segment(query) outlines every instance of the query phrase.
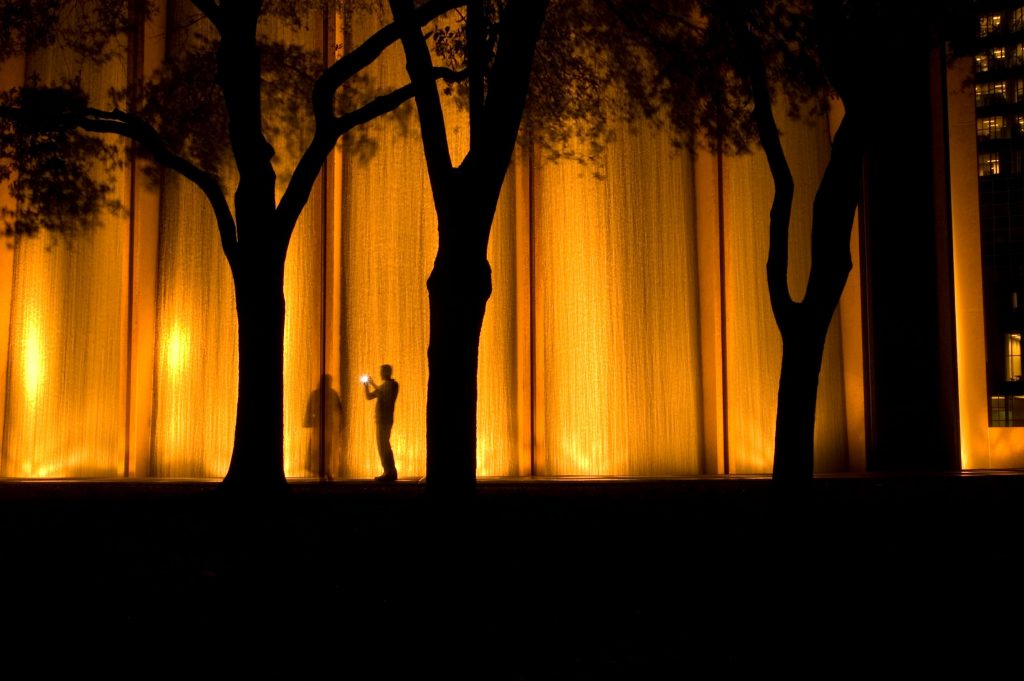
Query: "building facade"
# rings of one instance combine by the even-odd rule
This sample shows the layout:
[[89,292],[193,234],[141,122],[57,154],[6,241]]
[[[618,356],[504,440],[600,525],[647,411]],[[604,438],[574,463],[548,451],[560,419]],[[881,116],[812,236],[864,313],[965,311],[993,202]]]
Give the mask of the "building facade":
[[989,358],[987,374],[991,426],[1024,426],[1024,384],[1021,366],[1021,335],[1024,328],[1024,196],[1024,7],[1013,3],[983,3],[978,20],[978,45],[974,60],[975,72],[974,89],[977,120],[979,203],[982,247],[987,353]]

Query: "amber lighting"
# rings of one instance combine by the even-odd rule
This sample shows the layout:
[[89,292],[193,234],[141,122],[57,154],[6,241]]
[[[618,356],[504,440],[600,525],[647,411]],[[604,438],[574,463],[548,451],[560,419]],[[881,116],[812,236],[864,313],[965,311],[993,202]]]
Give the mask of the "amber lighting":
[[[595,178],[593,169],[525,149],[518,151],[497,208],[488,251],[494,281],[480,342],[477,473],[481,476],[560,475],[643,476],[770,472],[780,344],[767,302],[764,268],[771,181],[761,154],[725,159],[678,150],[664,131],[641,125],[620,131]],[[0,283],[11,291],[0,336],[7,358],[2,415],[4,475],[44,476],[92,474],[216,478],[226,473],[233,439],[237,383],[237,329],[231,280],[210,213],[200,192],[170,172],[158,187],[126,197],[132,220],[112,219],[79,258],[19,245],[14,276]],[[285,271],[284,444],[287,476],[368,478],[380,473],[374,437],[373,405],[365,400],[359,376],[389,362],[401,387],[392,439],[400,476],[425,475],[425,411],[429,312],[425,285],[437,248],[436,219],[414,118],[373,121],[365,131],[376,144],[371,159],[344,144],[331,160],[295,229]],[[847,299],[829,337],[821,379],[816,437],[818,470],[846,470],[863,442],[862,371],[858,348],[859,306]],[[801,295],[809,267],[809,225],[814,186],[828,158],[829,130],[825,120],[801,125],[781,115],[786,150],[802,191],[795,200],[791,287]],[[307,411],[323,374],[329,375],[342,405],[329,433]],[[445,110],[453,159],[460,159],[467,146],[467,114],[451,104]],[[402,51],[395,47],[368,74],[379,85],[406,80]],[[166,34],[156,22],[141,60],[151,67],[180,34]],[[328,35],[273,29],[313,47],[340,43],[338,22],[331,22]],[[111,71],[91,75],[88,86],[103,93],[119,76]],[[128,165],[124,181],[145,187],[140,169]],[[277,157],[283,168],[295,161],[283,145]],[[357,43],[373,26],[351,26]],[[74,290],[75,304],[62,304],[62,293]],[[41,282],[54,277],[44,290],[18,282]]]
[[163,344],[164,352],[163,351],[164,362],[168,375],[173,383],[180,382],[188,364],[190,353],[190,343],[187,333],[180,323],[175,323],[169,332]]
[[23,360],[23,388],[28,410],[32,413],[36,411],[39,396],[43,388],[46,374],[42,333],[38,316],[32,310],[26,320],[22,354]]
[[986,381],[986,356],[983,301],[978,184],[974,168],[978,167],[975,110],[970,94],[954,84],[969,82],[970,64],[962,61],[953,63],[949,76],[949,136],[954,282],[956,303],[957,361],[960,408],[961,462],[964,469],[1015,468],[1024,467],[1024,427],[989,427],[989,403]]

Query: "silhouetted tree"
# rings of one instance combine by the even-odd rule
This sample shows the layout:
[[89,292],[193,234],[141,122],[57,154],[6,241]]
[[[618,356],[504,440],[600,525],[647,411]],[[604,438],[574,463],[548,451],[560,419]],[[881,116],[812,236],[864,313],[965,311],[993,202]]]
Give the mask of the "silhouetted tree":
[[[239,336],[239,377],[236,432],[226,484],[252,489],[283,487],[283,415],[284,265],[291,234],[322,167],[340,137],[358,125],[389,112],[411,99],[426,79],[461,77],[447,67],[424,66],[414,72],[419,82],[360,99],[359,74],[389,46],[462,3],[451,0],[430,0],[403,8],[403,24],[391,22],[324,68],[322,56],[267,38],[260,24],[273,19],[299,29],[320,21],[324,11],[372,9],[374,2],[287,2],[272,0],[191,0],[196,13],[189,23],[212,29],[212,37],[193,34],[185,46],[169,54],[155,76],[116,95],[116,104],[107,110],[93,106],[75,79],[53,84],[33,80],[0,95],[0,180],[7,180],[21,211],[6,216],[6,232],[22,234],[42,229],[71,230],[103,206],[108,185],[88,172],[96,156],[116,164],[116,153],[88,133],[119,136],[135,142],[135,149],[160,167],[176,172],[199,188],[213,208],[220,240],[234,280]],[[114,36],[139,29],[152,9],[144,2],[109,0],[78,2],[3,0],[0,5],[4,33],[0,58],[57,44],[84,60],[103,61],[117,51]],[[278,201],[272,134],[297,123],[304,111],[312,121],[312,134]],[[227,195],[229,172],[238,180],[232,198]],[[277,104],[279,119],[266,110]],[[66,210],[56,218],[51,208]]]
[[[852,267],[849,246],[855,211],[858,204],[866,140],[874,126],[884,124],[889,104],[873,96],[872,80],[892,71],[890,48],[905,38],[906,26],[938,28],[966,3],[887,3],[876,0],[701,0],[695,12],[680,12],[673,2],[606,0],[623,24],[654,57],[657,67],[648,83],[649,98],[662,108],[685,144],[706,143],[721,151],[742,152],[754,141],[765,154],[775,187],[769,221],[768,288],[772,311],[784,343],[776,420],[773,478],[784,481],[808,480],[813,475],[813,439],[818,381],[827,331]],[[830,159],[817,190],[812,212],[811,267],[804,298],[795,302],[788,288],[788,249],[794,182],[781,142],[773,107],[779,91],[785,92],[792,111],[823,112],[831,95],[842,102],[844,114],[833,139]]]
[[[384,11],[376,0],[301,3],[192,0],[198,26],[212,26],[214,36],[195,35],[146,82],[131,85],[109,111],[92,107],[76,81],[46,86],[33,82],[2,95],[0,117],[10,148],[7,177],[20,209],[10,223],[13,232],[77,228],[97,213],[109,187],[87,170],[105,152],[115,165],[117,153],[84,133],[108,133],[128,138],[156,165],[177,172],[200,188],[213,208],[222,245],[234,278],[239,328],[239,397],[234,449],[226,482],[261,486],[282,484],[283,270],[290,235],[325,160],[342,134],[415,98],[439,228],[438,253],[429,279],[430,331],[427,419],[428,481],[431,488],[453,493],[470,491],[475,483],[477,374],[479,335],[492,280],[486,250],[496,205],[522,123],[527,122],[534,140],[565,156],[568,140],[582,136],[590,141],[590,151],[576,157],[592,157],[607,137],[609,62],[624,56],[593,48],[620,33],[604,14],[599,22],[584,19],[594,6],[587,0],[560,0],[549,32],[542,34],[548,0],[390,0],[392,22],[324,69],[321,56],[265,38],[260,22],[269,17],[300,29],[336,3],[343,11]],[[104,0],[99,4],[45,5],[52,14],[72,8],[85,31],[63,45],[84,57],[100,60],[109,57],[108,32],[136,30],[149,11],[145,3]],[[7,55],[62,40],[51,22],[40,21],[36,2],[0,0],[0,13],[19,29]],[[398,40],[404,48],[411,83],[367,99],[360,72]],[[469,113],[470,142],[468,154],[458,164],[450,157],[437,80],[460,95]],[[273,139],[292,140],[307,118],[313,120],[311,137],[277,202]],[[81,204],[55,218],[39,202],[57,184]],[[33,172],[31,140],[42,139],[57,171]],[[526,108],[537,43],[545,44],[545,61]],[[238,175],[232,210],[224,191],[226,166]],[[101,11],[117,20],[105,25]]]
[[[460,163],[451,159],[436,78],[431,76],[432,61],[426,35],[412,22],[402,21],[414,11],[413,0],[389,0],[393,14],[407,29],[402,38],[410,77],[413,82],[422,140],[438,222],[439,247],[428,282],[430,317],[427,411],[427,482],[430,489],[460,496],[474,489],[476,469],[477,374],[480,336],[486,305],[492,290],[491,269],[487,259],[488,240],[500,192],[521,130],[527,131],[527,140],[554,156],[568,156],[582,162],[594,160],[609,138],[609,120],[632,114],[645,101],[630,94],[631,81],[620,76],[622,63],[630,64],[628,71],[641,70],[638,55],[616,50],[623,34],[617,18],[593,0],[470,0],[460,24],[443,32],[435,50],[454,69],[469,74],[457,87],[469,114],[469,149]],[[585,140],[582,150],[572,143]]]
[[407,28],[402,36],[408,71],[413,84],[424,151],[438,222],[438,250],[428,282],[430,318],[427,403],[427,483],[431,490],[458,493],[472,490],[476,473],[476,420],[479,341],[486,304],[492,290],[491,271],[487,258],[487,245],[499,195],[516,143],[528,91],[533,55],[548,4],[547,0],[509,0],[505,3],[471,0],[466,4],[464,59],[468,73],[469,151],[457,166],[450,156],[445,125],[428,45],[420,28],[408,19],[416,9],[412,0],[389,0],[394,17]]
[[[769,247],[767,277],[771,308],[783,342],[782,366],[779,379],[773,473],[773,479],[786,481],[808,479],[813,475],[813,441],[818,381],[828,329],[852,267],[850,240],[853,221],[860,194],[860,180],[865,148],[864,140],[867,74],[861,51],[867,44],[858,42],[868,36],[851,36],[837,5],[823,10],[816,1],[813,8],[802,8],[801,19],[810,16],[821,33],[829,38],[819,43],[825,75],[845,108],[842,120],[834,136],[830,158],[819,185],[812,211],[811,266],[804,298],[797,303],[788,288],[788,248],[794,185],[772,109],[772,97],[766,56],[755,32],[765,24],[755,11],[746,15],[722,11],[735,33],[740,73],[748,80],[758,140],[766,156],[775,187],[769,222]],[[795,17],[777,17],[787,10],[769,6],[768,11],[776,13],[775,23],[785,36],[788,26],[799,26]],[[795,30],[792,35],[807,34],[814,32]]]

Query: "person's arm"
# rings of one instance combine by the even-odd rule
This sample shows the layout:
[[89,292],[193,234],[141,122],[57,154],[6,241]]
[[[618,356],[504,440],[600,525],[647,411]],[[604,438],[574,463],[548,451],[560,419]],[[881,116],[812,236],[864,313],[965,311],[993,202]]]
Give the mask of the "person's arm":
[[[376,399],[379,391],[377,386],[373,380],[370,378],[368,382],[363,384],[367,400]],[[371,390],[371,385],[373,389]]]

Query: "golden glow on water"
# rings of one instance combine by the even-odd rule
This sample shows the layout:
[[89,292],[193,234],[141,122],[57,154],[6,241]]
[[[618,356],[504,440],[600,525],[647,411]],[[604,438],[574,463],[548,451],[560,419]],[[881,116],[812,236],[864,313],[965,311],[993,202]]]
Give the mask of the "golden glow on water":
[[[533,259],[519,257],[517,202],[530,201],[531,193],[511,176],[498,208],[490,249],[495,284],[481,340],[478,475],[519,475],[517,395],[522,319],[520,296],[532,290],[517,283],[534,266],[535,472],[541,475],[664,475],[718,472],[703,468],[705,409],[701,356],[710,349],[700,334],[693,164],[663,139],[623,136],[628,142],[610,152],[607,180],[597,180],[574,165],[538,165],[535,169]],[[308,404],[321,376],[321,337],[341,345],[342,371],[329,373],[342,410],[327,463],[333,477],[367,478],[379,473],[372,404],[365,402],[358,377],[389,362],[402,386],[392,439],[401,475],[413,478],[425,474],[424,422],[428,312],[424,284],[437,245],[434,217],[417,138],[399,135],[382,123],[374,135],[393,135],[370,164],[343,158],[341,223],[342,259],[340,286],[343,321],[338,332],[321,326],[322,227],[315,211],[298,226],[286,269],[285,394],[285,467],[289,477],[317,475],[320,431],[306,423]],[[162,230],[157,291],[154,426],[149,472],[160,477],[220,477],[226,470],[232,441],[237,380],[237,331],[229,273],[203,201],[191,187],[172,178],[163,185],[160,203]],[[730,373],[730,436],[736,472],[769,471],[776,373],[745,367],[730,344],[730,365],[739,362],[739,373]],[[728,324],[749,324],[755,309],[741,286],[758,285],[756,275],[737,280],[738,263],[727,267]],[[775,331],[769,312],[761,309],[753,319],[767,335]],[[20,474],[57,474],[24,458]],[[730,326],[731,343],[746,342],[750,327]],[[825,386],[841,392],[841,384],[825,369]],[[630,170],[642,158],[649,162],[642,178]],[[758,409],[744,411],[740,385]],[[729,241],[732,250],[752,240]]]
[[[295,230],[286,263],[284,292],[286,303],[284,370],[284,448],[285,474],[290,477],[312,477],[318,475],[319,432],[306,421],[307,406],[313,392],[320,384],[322,356],[321,300],[324,294],[321,279],[322,257],[322,221],[316,209],[322,200],[322,189],[318,186]],[[338,386],[336,378],[332,376],[333,389],[337,390]]]
[[161,199],[161,223],[169,226],[161,231],[156,309],[157,339],[158,344],[154,386],[155,391],[152,447],[149,470],[154,475],[164,477],[219,477],[226,473],[232,446],[237,389],[237,327],[231,278],[212,223],[212,213],[197,190],[172,175],[164,181]]
[[190,341],[187,333],[183,328],[180,322],[175,322],[160,346],[163,348],[163,363],[169,379],[173,385],[180,385],[184,372],[190,361]]
[[544,439],[536,443],[536,472],[543,475],[660,475],[700,473],[704,457],[695,207],[693,165],[689,155],[674,150],[664,134],[642,126],[635,136],[626,131],[604,156],[605,179],[594,178],[593,171],[570,162],[538,162],[534,175],[536,403],[535,417]]
[[[160,360],[158,368],[170,392],[175,395],[183,394],[188,389],[187,374],[192,365],[189,335],[181,321],[175,321],[165,336],[161,338],[159,345],[160,350],[159,354]],[[186,447],[186,423],[192,416],[179,408],[167,411],[167,421],[159,425],[167,437],[166,446],[173,451]]]
[[[770,472],[779,346],[763,283],[770,181],[759,154],[727,161],[724,170],[725,252],[718,253],[717,201],[697,189],[718,184],[718,167],[675,150],[664,134],[641,126],[638,136],[624,130],[605,158],[605,180],[592,177],[592,169],[517,155],[497,208],[488,251],[494,283],[479,347],[478,475],[683,475],[721,472],[726,438],[734,472]],[[195,188],[168,172],[150,204],[151,220],[136,219],[135,245],[151,249],[146,288],[138,271],[129,297],[124,220],[113,220],[95,240],[82,240],[79,255],[49,253],[35,242],[16,249],[8,336],[3,432],[4,475],[30,477],[116,475],[126,468],[159,477],[221,477],[227,470],[233,438],[237,388],[237,330],[231,277],[205,200]],[[347,145],[330,161],[328,196],[319,183],[296,227],[285,271],[284,446],[287,476],[318,476],[322,427],[328,471],[333,477],[368,478],[379,473],[372,411],[357,378],[390,362],[401,387],[392,439],[400,475],[414,478],[425,474],[425,415],[429,313],[425,284],[437,247],[436,220],[414,113],[371,123],[367,131],[377,150],[368,161]],[[819,470],[839,470],[845,463],[844,347],[833,331],[823,369],[816,440]],[[827,156],[827,130],[786,130],[787,149],[796,173],[819,173]],[[797,196],[791,287],[801,292],[806,275],[810,196]],[[125,465],[125,365],[130,357],[132,374],[143,374],[132,396],[134,459]],[[341,399],[334,420],[309,417],[323,373]],[[371,71],[378,84],[405,82],[404,57],[396,46]],[[467,151],[466,115],[446,103],[450,149],[457,160]],[[138,328],[123,328],[121,301],[130,299]],[[285,167],[294,162],[282,146],[278,158]]]
[[[3,475],[17,477],[89,477],[118,475],[124,469],[125,349],[129,338],[123,322],[125,283],[123,263],[127,252],[126,221],[122,216],[106,216],[98,227],[75,235],[71,242],[21,238],[1,261],[7,266],[1,274],[11,292],[0,296],[7,305],[0,340],[6,347],[2,447]],[[74,68],[73,60],[53,49],[36,52],[21,65],[38,72],[43,83],[65,79]],[[109,88],[123,85],[123,74],[116,65],[84,68],[81,87],[96,96],[101,107]],[[114,197],[124,200],[127,188],[127,176],[114,179]]]
[[46,375],[42,331],[37,310],[30,310],[25,323],[23,355],[23,386],[26,408],[33,414],[36,410],[39,396],[42,390]]
[[5,405],[4,434],[4,475],[20,477],[82,477],[118,475],[124,455],[123,400],[120,371],[126,339],[121,324],[118,292],[121,282],[116,259],[121,247],[117,221],[111,221],[92,234],[84,235],[73,250],[59,244],[48,250],[41,241],[22,241],[15,247],[13,304],[9,344],[10,369]]

